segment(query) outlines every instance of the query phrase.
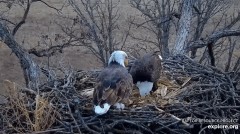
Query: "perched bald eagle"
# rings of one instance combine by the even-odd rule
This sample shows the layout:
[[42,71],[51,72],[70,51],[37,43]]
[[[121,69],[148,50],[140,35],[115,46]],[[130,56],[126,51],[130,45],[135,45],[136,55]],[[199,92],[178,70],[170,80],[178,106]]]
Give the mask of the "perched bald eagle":
[[150,53],[152,54],[147,54],[142,57],[139,59],[135,60],[133,64],[131,66],[129,71],[133,78],[133,82],[138,88],[141,96],[143,96],[148,95],[151,91],[154,92],[158,88],[157,86],[157,82],[160,77],[161,69],[161,62],[162,58],[161,56],[156,54],[157,53]]
[[133,81],[132,77],[128,72],[128,71],[125,67],[127,64],[127,54],[123,51],[114,51],[111,55],[110,60],[109,58],[108,66],[102,70],[97,79],[97,83],[95,89],[94,88],[93,99],[94,109],[95,113],[101,115],[106,113],[112,105],[114,105],[119,109],[124,109],[125,105],[123,103],[127,101],[132,91],[133,85]]

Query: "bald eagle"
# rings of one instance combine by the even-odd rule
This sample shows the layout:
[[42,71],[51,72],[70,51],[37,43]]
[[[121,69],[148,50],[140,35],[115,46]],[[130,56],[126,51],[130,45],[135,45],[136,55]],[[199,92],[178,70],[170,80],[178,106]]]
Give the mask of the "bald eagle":
[[133,78],[133,82],[138,88],[141,96],[143,96],[148,95],[151,91],[154,92],[158,88],[157,86],[157,82],[160,77],[161,69],[161,62],[162,58],[161,56],[156,54],[157,53],[150,53],[152,54],[147,54],[142,57],[139,59],[135,60],[133,64],[131,66],[129,71]]
[[112,105],[116,106],[119,109],[124,109],[125,105],[123,103],[127,101],[132,91],[133,85],[133,81],[132,77],[128,72],[128,71],[125,67],[127,64],[127,54],[123,51],[114,51],[111,55],[110,60],[109,58],[108,66],[102,70],[97,79],[97,83],[95,89],[94,88],[93,98],[94,110],[96,114],[101,115],[106,113]]

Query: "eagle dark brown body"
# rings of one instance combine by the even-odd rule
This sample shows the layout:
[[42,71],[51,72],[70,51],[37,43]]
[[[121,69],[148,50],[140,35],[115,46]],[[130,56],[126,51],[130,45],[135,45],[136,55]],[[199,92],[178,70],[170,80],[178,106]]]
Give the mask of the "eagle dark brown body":
[[94,91],[94,97],[93,99],[94,105],[98,105],[102,106],[105,103],[109,103],[107,104],[113,105],[116,103],[123,101],[126,97],[127,99],[131,93],[133,85],[132,78],[132,77],[125,68],[119,65],[115,64],[113,65],[111,65],[103,70],[99,76],[96,88]]
[[[139,89],[140,90],[148,90],[153,91],[157,90],[157,82],[160,77],[162,67],[161,66],[161,56],[156,54],[157,53],[153,53],[151,54],[147,54],[142,57],[141,58],[136,60],[130,68],[130,71],[129,71],[133,78],[133,82]],[[143,96],[144,96],[148,94],[148,91],[145,91],[147,92],[140,95]]]
[[121,53],[119,53],[124,51],[120,51],[118,54],[117,52],[115,56],[113,53],[108,66],[108,67],[104,68],[97,78],[97,82],[93,95],[93,102],[96,115],[97,114],[105,114],[111,106],[116,104],[119,105],[118,107],[122,109],[124,105],[123,103],[128,100],[129,97],[132,91],[133,85],[133,80],[131,75],[129,74],[127,69],[125,68],[124,61],[126,57],[121,57]]

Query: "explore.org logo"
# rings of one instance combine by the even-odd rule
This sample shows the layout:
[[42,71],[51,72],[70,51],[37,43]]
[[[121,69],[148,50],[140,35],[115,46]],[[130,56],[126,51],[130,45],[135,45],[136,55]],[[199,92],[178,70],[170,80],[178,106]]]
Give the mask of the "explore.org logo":
[[195,118],[189,117],[181,120],[184,121],[182,122],[193,124],[210,124],[206,126],[208,127],[206,128],[211,129],[233,129],[238,130],[239,127],[238,122],[239,119],[230,119],[226,118],[220,119],[205,119]]
[[211,129],[233,129],[238,130],[238,125],[222,125],[219,124],[215,125],[208,125],[208,128]]

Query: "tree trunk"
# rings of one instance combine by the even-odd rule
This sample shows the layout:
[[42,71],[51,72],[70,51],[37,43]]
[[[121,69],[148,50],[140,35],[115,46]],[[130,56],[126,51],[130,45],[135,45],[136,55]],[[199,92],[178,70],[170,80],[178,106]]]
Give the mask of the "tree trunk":
[[193,1],[195,0],[184,0],[183,3],[181,16],[179,22],[178,30],[177,35],[176,42],[174,47],[173,52],[174,55],[179,54],[184,54],[185,52],[185,43],[187,39],[187,37],[189,33],[191,20],[192,14],[192,9]]
[[13,52],[18,58],[20,62],[21,66],[23,70],[26,83],[27,87],[32,89],[36,90],[38,86],[38,81],[40,70],[38,66],[33,61],[29,54],[16,42],[14,38],[9,32],[7,28],[1,23],[0,24],[0,37],[1,41],[5,43]]

